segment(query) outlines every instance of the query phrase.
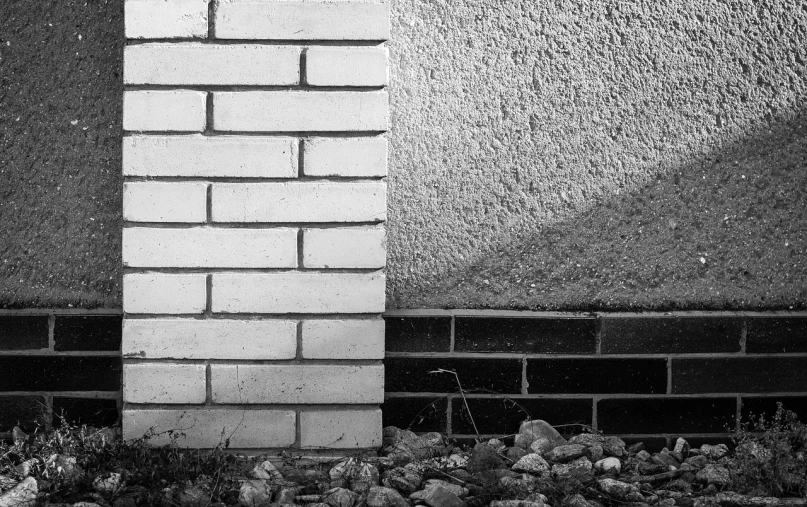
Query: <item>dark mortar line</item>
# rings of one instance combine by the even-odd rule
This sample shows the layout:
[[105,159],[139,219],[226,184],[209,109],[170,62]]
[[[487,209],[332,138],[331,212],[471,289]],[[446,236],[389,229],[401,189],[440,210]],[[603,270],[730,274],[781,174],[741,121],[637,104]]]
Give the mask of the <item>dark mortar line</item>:
[[742,414],[743,398],[740,394],[736,398],[736,402],[735,425],[735,431],[739,431],[741,426]]
[[205,386],[206,390],[205,405],[209,405],[213,404],[212,389],[212,369],[211,365],[208,361],[205,365]]
[[206,190],[206,223],[211,225],[212,221],[212,206],[213,208],[212,199],[212,185],[207,185]]
[[627,318],[635,319],[714,318],[779,318],[796,317],[807,318],[807,311],[787,311],[779,310],[763,312],[741,311],[711,311],[693,310],[689,311],[628,313],[624,312],[578,312],[544,311],[503,310],[451,309],[425,309],[421,308],[413,309],[402,308],[404,309],[388,309],[386,315],[403,317],[446,316],[469,317],[513,318],[552,318],[560,320],[575,319]]
[[598,402],[600,399],[599,397],[595,397],[592,401],[592,416],[591,423],[592,427],[595,431],[598,430]]
[[9,356],[26,356],[49,357],[104,357],[109,356],[116,357],[120,357],[120,350],[112,351],[58,351],[47,349],[19,349],[17,350],[0,350],[0,357]]
[[351,359],[229,359],[207,358],[190,359],[180,358],[168,358],[164,357],[158,358],[124,357],[124,364],[128,365],[139,364],[177,364],[218,366],[222,365],[239,366],[281,366],[286,365],[301,366],[376,366],[382,364],[381,360]]
[[[298,151],[296,180],[299,181],[301,180],[305,181],[307,177],[305,173],[305,147],[306,139],[300,137],[297,147]],[[337,180],[343,180],[349,177],[337,177]]]
[[[360,130],[342,131],[292,130],[267,130],[263,131],[259,130],[246,131],[228,130],[212,130],[206,134],[206,137],[228,137],[232,136],[253,137],[313,137],[334,138],[338,139],[376,137],[383,136],[388,130]],[[201,137],[202,131],[168,131],[130,130],[123,133],[123,137],[131,137],[148,135],[161,136],[188,136]]]
[[347,183],[374,183],[383,182],[385,177],[374,177],[376,178],[346,176],[342,177],[336,176],[310,176],[288,177],[269,177],[221,176],[197,175],[177,176],[132,175],[125,175],[123,180],[127,183],[134,182],[171,182],[218,183],[240,183],[244,184],[255,183],[280,184],[289,183],[336,183],[340,184]]
[[303,331],[302,329],[303,321],[297,321],[296,326],[296,336],[295,334],[296,344],[295,359],[302,362],[305,358],[303,356]]
[[[266,403],[251,403],[247,404],[221,403],[212,403],[211,405],[197,404],[171,404],[137,403],[127,402],[127,406],[126,410],[143,409],[168,410],[184,410],[188,409],[217,410],[255,411],[262,410],[300,410],[301,412],[336,411],[346,411],[346,405],[333,403],[329,404],[319,404],[306,402],[297,404],[285,403],[272,404]],[[358,408],[356,411],[362,411],[361,408],[374,409],[378,409],[378,404],[349,404],[349,411]]]
[[748,329],[747,319],[743,319],[742,321],[740,335],[740,353],[746,354],[747,350],[747,327]]
[[48,350],[55,352],[55,322],[56,318],[54,314],[50,314],[48,317]]
[[46,396],[59,397],[79,398],[86,399],[114,399],[118,396],[119,390],[111,391],[93,391],[89,390],[85,391],[44,391],[40,390],[36,391],[16,391],[11,390],[7,391],[0,391],[0,396],[27,396],[25,397],[37,396],[48,397]]
[[572,359],[595,361],[605,361],[613,359],[645,359],[649,360],[658,359],[680,360],[689,359],[733,359],[738,360],[758,358],[772,358],[807,357],[807,352],[779,353],[762,353],[742,354],[738,352],[692,353],[658,354],[609,354],[600,356],[592,353],[582,353],[578,354],[568,353],[559,354],[553,353],[496,352],[390,352],[386,353],[388,357],[401,358],[433,358],[472,359]]
[[348,40],[326,39],[251,39],[247,38],[241,39],[237,39],[217,38],[208,36],[207,38],[194,37],[182,38],[132,38],[126,40],[125,46],[135,46],[144,44],[165,43],[169,43],[173,44],[187,42],[192,42],[204,45],[260,45],[271,46],[275,45],[280,46],[334,46],[338,47],[347,46],[367,47],[382,46],[388,39],[352,39]]
[[342,274],[370,274],[378,272],[379,268],[336,268],[332,269],[318,268],[272,267],[263,268],[215,267],[182,267],[146,266],[138,267],[128,266],[123,268],[123,274],[141,274],[148,273],[171,274],[206,274],[210,275],[221,274],[275,274],[280,273],[284,274],[301,273]]
[[299,82],[301,86],[309,86],[307,76],[307,55],[308,47],[302,47],[300,52],[299,67]]
[[305,268],[304,255],[304,228],[297,229],[297,235],[296,239],[297,243],[296,245],[297,251],[297,268],[301,270]]
[[330,229],[352,227],[363,227],[376,226],[384,223],[384,221],[364,222],[214,222],[210,224],[205,224],[205,222],[140,222],[128,221],[123,223],[125,227],[141,227],[171,229],[184,229],[206,225],[211,227],[235,229],[260,229],[279,228],[283,227],[304,228]]
[[207,37],[208,40],[215,39],[215,27],[217,4],[217,0],[209,0],[208,4],[207,21],[208,24]]
[[455,318],[452,316],[450,319],[449,352],[454,354],[456,345],[456,325]]
[[529,383],[527,373],[527,367],[528,363],[526,358],[522,358],[521,379],[521,394],[525,395],[528,394],[529,387]]
[[152,320],[168,318],[178,320],[226,320],[340,320],[380,320],[380,316],[379,312],[369,313],[284,313],[213,313],[209,315],[194,314],[190,314],[190,317],[184,315],[170,314],[126,314],[126,319],[131,320]]
[[173,84],[127,84],[123,87],[125,92],[133,91],[199,91],[208,93],[208,100],[212,100],[211,95],[216,93],[247,92],[291,92],[295,91],[304,92],[346,92],[367,93],[383,91],[388,87],[384,85],[358,86],[354,85],[323,85],[323,86],[303,84],[230,84],[223,85],[217,84],[185,84],[181,83]]
[[[204,316],[205,315],[209,316],[212,312],[212,308],[213,304],[212,300],[213,296],[213,278],[211,274],[207,274],[205,281],[205,289],[206,291]],[[126,272],[124,269],[124,275]]]
[[672,368],[673,361],[672,357],[668,357],[666,363],[666,393],[671,395],[673,387]]
[[157,227],[153,225],[142,226],[137,222],[126,222],[123,229],[151,229],[160,228],[182,230],[211,230],[232,229],[262,231],[297,229],[338,229],[375,228],[382,223],[374,223],[367,225],[361,225],[357,226],[352,223],[327,224],[323,227],[316,223],[277,226],[276,224],[272,224],[265,226],[254,226],[245,223],[243,227],[231,227],[228,225],[238,225],[230,223],[183,223],[170,227]]
[[[665,400],[703,398],[734,398],[738,396],[745,397],[794,397],[807,396],[807,391],[779,392],[751,393],[739,393],[735,392],[727,393],[683,393],[669,395],[662,393],[651,394],[645,393],[532,393],[528,394],[508,393],[491,394],[487,393],[475,393],[467,390],[465,394],[468,399],[499,399],[503,398],[524,399],[549,399],[553,400],[574,399],[581,399],[601,401],[611,399],[650,399]],[[391,398],[442,398],[459,394],[455,391],[450,393],[440,392],[407,392],[387,391],[384,396]]]
[[595,353],[598,355],[602,355],[602,319],[597,318],[595,325]]

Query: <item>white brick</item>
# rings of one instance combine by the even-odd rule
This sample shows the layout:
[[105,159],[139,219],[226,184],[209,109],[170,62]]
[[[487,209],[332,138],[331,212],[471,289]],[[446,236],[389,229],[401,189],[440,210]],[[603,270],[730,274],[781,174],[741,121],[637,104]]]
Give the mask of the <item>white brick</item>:
[[303,364],[289,365],[235,365],[213,364],[211,372],[212,396],[215,403],[278,404],[374,404],[383,402],[384,370],[382,365],[307,365]]
[[206,275],[201,274],[130,273],[123,276],[123,309],[125,313],[144,314],[187,314],[202,313],[206,306]]
[[171,183],[153,182],[126,182],[123,188],[123,217],[125,221],[142,222],[159,222],[198,223],[205,222],[207,217],[206,201],[207,197],[207,184],[192,182]]
[[366,320],[351,319],[353,320],[307,320],[302,323],[302,357],[308,359],[384,359],[385,331],[385,323],[382,319]]
[[372,409],[370,410],[354,410],[304,411],[300,413],[300,426],[301,448],[333,448],[344,449],[381,447],[382,441],[382,414],[380,409]]
[[166,431],[177,430],[178,436],[177,442],[180,447],[195,448],[213,448],[220,444],[224,445],[226,438],[230,440],[230,449],[270,448],[287,448],[295,443],[296,424],[295,413],[290,410],[247,410],[240,408],[199,409],[177,410],[140,409],[123,411],[123,439],[128,440],[141,438],[145,434],[155,434],[147,441],[151,445],[167,445],[171,437]]
[[123,228],[122,254],[124,266],[139,267],[236,268],[297,268],[297,229],[289,228],[261,229],[227,229],[203,228],[175,229],[135,227],[137,228]]
[[379,313],[385,310],[385,276],[381,273],[323,273],[295,272],[293,273],[227,273],[213,275],[212,308],[213,312],[230,313]]
[[124,84],[188,85],[299,85],[301,48],[292,46],[202,44],[198,43],[151,43],[125,47],[124,52]]
[[297,322],[289,320],[173,319],[125,319],[123,323],[122,357],[151,358],[257,360],[284,360],[296,358],[297,345]]
[[389,110],[387,93],[383,91],[362,92],[310,91],[247,91],[243,92],[214,92],[214,129],[220,131],[292,132],[303,131],[385,131],[388,127]]
[[381,227],[370,227],[318,229],[305,229],[303,244],[303,266],[309,268],[377,268],[384,267],[386,262],[385,229]]
[[190,135],[186,136],[129,136],[123,138],[123,168],[125,176],[142,176],[237,177],[292,178],[297,176],[298,154],[298,140],[289,138]]
[[139,363],[135,364],[125,364],[123,370],[123,400],[127,403],[151,403],[194,404],[204,403],[206,398],[206,366],[190,364],[150,363]]
[[383,137],[374,137],[370,138],[340,139],[317,138],[307,139],[304,144],[304,166],[303,171],[306,176],[335,176],[358,177],[382,177],[387,175],[387,139]]
[[193,37],[206,38],[208,31],[208,0],[125,0],[125,37],[130,38],[189,38]]
[[214,183],[212,191],[212,221],[217,222],[362,222],[383,221],[386,217],[386,191],[385,182],[301,182],[279,183]]
[[389,38],[389,8],[386,3],[361,1],[299,1],[227,0],[219,3],[216,13],[215,34],[216,38],[235,39],[337,40],[385,40]]
[[314,86],[385,86],[388,82],[388,70],[387,66],[388,52],[386,47],[317,47],[306,50],[306,79],[308,84]]
[[206,125],[206,92],[184,90],[176,91],[125,91],[123,101],[123,129],[127,131],[157,131],[200,132],[204,130]]

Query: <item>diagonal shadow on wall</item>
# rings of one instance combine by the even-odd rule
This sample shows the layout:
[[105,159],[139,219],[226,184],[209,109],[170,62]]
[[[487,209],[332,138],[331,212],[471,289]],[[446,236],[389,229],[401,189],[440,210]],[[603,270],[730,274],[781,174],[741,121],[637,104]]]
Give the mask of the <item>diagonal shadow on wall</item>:
[[807,109],[784,117],[761,120],[748,135],[737,141],[728,142],[679,167],[657,174],[657,179],[635,192],[609,196],[586,208],[569,208],[565,219],[547,225],[522,227],[514,234],[502,234],[488,252],[469,252],[469,261],[442,275],[437,283],[426,286],[410,286],[388,296],[388,308],[486,308],[592,310],[640,309],[804,309],[807,302]]

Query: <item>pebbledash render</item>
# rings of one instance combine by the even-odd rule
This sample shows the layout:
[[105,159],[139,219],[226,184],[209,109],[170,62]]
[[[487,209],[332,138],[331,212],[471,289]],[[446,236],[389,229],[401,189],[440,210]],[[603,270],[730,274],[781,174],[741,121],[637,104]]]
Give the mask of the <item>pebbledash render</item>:
[[124,65],[123,214],[123,429],[125,438],[136,438],[153,429],[156,443],[168,441],[170,429],[181,433],[180,445],[209,448],[227,442],[232,449],[300,448],[313,450],[370,448],[380,446],[384,381],[385,238],[388,106],[387,79],[388,4],[370,1],[126,0]]

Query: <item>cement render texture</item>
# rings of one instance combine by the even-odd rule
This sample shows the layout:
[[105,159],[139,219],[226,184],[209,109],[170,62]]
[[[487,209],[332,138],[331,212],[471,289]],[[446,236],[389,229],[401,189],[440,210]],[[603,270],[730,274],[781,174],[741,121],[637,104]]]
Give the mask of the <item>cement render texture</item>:
[[39,307],[120,307],[121,126],[123,21],[122,0],[1,0],[0,5],[0,308]]
[[391,123],[387,308],[501,308],[583,310],[602,309],[803,309],[807,298],[807,129],[805,65],[807,58],[807,4],[803,1],[700,0],[609,2],[570,0],[392,0]]

